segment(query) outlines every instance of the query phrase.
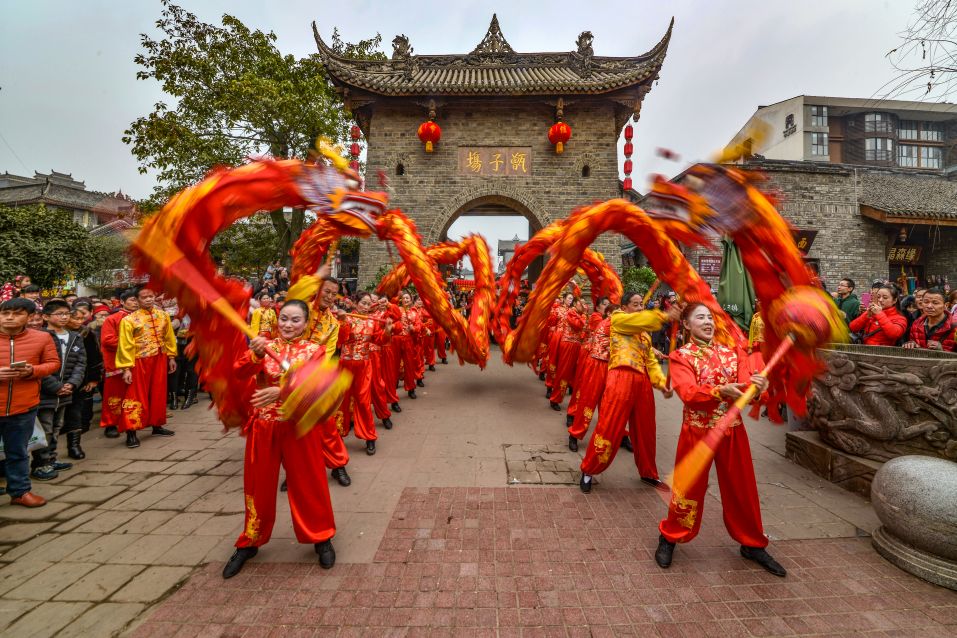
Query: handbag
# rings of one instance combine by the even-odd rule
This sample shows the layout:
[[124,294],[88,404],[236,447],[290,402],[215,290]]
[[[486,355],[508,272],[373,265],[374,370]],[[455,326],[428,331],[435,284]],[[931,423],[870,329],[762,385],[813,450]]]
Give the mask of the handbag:
[[[27,451],[31,452],[48,446],[47,436],[39,420],[35,420],[32,433],[28,441]],[[0,438],[0,460],[5,459],[6,458],[2,438]]]

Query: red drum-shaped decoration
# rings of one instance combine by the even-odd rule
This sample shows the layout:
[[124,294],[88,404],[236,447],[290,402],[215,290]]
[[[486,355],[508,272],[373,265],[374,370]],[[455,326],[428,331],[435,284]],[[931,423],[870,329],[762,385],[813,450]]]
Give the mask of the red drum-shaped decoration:
[[626,175],[630,175],[632,173],[633,169],[633,163],[631,159],[626,159],[624,163],[624,172]]
[[629,124],[625,127],[624,132],[624,136],[626,141],[631,141],[634,135],[633,126]]
[[361,131],[358,125],[353,125],[350,130],[351,139],[355,141],[359,139],[361,135]]
[[419,138],[425,145],[425,151],[429,153],[433,152],[434,146],[441,138],[441,129],[435,122],[430,120],[421,124],[417,133]]
[[627,158],[628,157],[632,156],[634,151],[634,147],[632,142],[626,142],[624,146],[624,154]]
[[354,157],[358,157],[360,153],[360,147],[358,143],[353,142],[350,147],[350,154]]
[[571,127],[565,123],[560,121],[551,126],[548,133],[548,138],[551,144],[555,145],[556,154],[562,154],[564,149],[564,144],[568,142],[572,134]]
[[623,189],[626,191],[632,190],[632,186],[633,182],[631,177],[625,177],[623,181]]

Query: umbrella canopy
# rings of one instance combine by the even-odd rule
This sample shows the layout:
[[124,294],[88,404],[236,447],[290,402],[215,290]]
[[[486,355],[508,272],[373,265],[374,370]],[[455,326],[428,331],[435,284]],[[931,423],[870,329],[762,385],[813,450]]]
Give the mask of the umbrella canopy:
[[718,302],[727,313],[742,329],[747,334],[753,314],[756,297],[751,279],[743,265],[740,250],[732,240],[726,237],[722,238],[723,258],[718,288],[717,298]]

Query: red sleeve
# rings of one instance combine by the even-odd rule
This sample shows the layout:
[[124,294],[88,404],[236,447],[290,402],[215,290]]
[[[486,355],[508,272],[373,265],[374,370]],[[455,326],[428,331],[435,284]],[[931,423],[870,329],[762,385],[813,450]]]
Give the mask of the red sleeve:
[[53,341],[54,337],[47,335],[43,335],[50,337],[45,339],[38,363],[33,365],[33,374],[28,378],[39,379],[54,374],[59,370],[61,364],[57,349]]
[[376,322],[376,327],[373,336],[373,343],[380,345],[387,345],[391,339],[391,333],[387,333],[384,328],[384,323],[380,322]]
[[926,343],[922,343],[920,338],[921,336],[920,328],[921,320],[918,320],[913,323],[910,330],[909,337],[909,341],[916,343],[921,347],[925,347]]
[[234,364],[234,371],[238,377],[252,377],[263,369],[263,360],[256,357],[251,350],[246,350]]
[[714,386],[706,385],[699,385],[694,370],[691,366],[679,352],[672,352],[669,358],[670,362],[669,367],[672,386],[683,402],[690,408],[701,411],[709,411],[717,408],[721,403],[711,395]]
[[957,327],[952,326],[953,329],[950,331],[949,336],[945,337],[942,342],[942,347],[944,351],[953,352],[957,351]]
[[566,319],[569,325],[576,330],[581,329],[584,325],[585,320],[583,316],[576,311],[569,311],[567,315],[566,314]]
[[113,321],[114,317],[112,314],[104,323],[101,329],[101,348],[105,351],[115,352],[118,347],[118,333],[117,329],[118,321]]
[[890,315],[883,311],[875,315],[876,320],[881,329],[889,340],[893,342],[897,341],[905,332],[907,328],[907,319],[901,315],[895,313]]
[[866,326],[869,317],[866,310],[856,318],[850,322],[849,327],[850,331],[855,332],[860,332],[864,330]]
[[549,316],[546,323],[546,327],[551,328],[557,324],[558,318],[557,308],[553,308],[550,312]]
[[352,322],[347,318],[339,322],[339,328],[337,340],[337,347],[340,348],[349,340],[352,332]]
[[402,316],[401,311],[397,305],[390,303],[387,310],[386,314],[393,319],[394,323],[400,321]]
[[593,331],[597,329],[598,325],[600,324],[603,319],[602,315],[596,312],[593,312],[590,317],[589,326],[589,330]]

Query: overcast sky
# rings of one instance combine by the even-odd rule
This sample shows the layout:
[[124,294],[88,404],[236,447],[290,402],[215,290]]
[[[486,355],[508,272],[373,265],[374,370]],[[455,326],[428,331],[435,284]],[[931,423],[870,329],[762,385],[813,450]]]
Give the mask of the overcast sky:
[[[596,56],[626,56],[645,52],[661,38],[673,14],[677,23],[659,82],[645,99],[637,129],[635,187],[642,191],[649,173],[675,174],[691,161],[707,159],[733,136],[760,104],[768,104],[800,94],[857,97],[879,96],[882,85],[894,76],[884,54],[899,43],[897,35],[912,17],[913,0],[806,0],[799,2],[756,0],[609,1],[525,0],[498,3],[430,0],[322,2],[314,0],[183,0],[179,3],[206,21],[218,23],[224,11],[236,16],[251,28],[275,31],[281,52],[302,56],[315,52],[310,22],[315,19],[326,40],[336,26],[348,42],[382,33],[385,51],[391,55],[391,37],[404,32],[417,53],[466,53],[483,38],[493,11],[497,13],[504,36],[516,51],[572,51],[578,32],[592,30]],[[151,192],[152,178],[138,174],[135,160],[120,139],[125,128],[164,97],[156,82],[135,80],[139,33],[152,32],[161,7],[158,0],[3,0],[0,24],[0,172],[32,175],[34,171],[66,171],[96,190],[125,192],[139,198]],[[475,224],[457,224],[455,230],[484,232],[494,251],[496,238],[511,239],[517,226],[493,224],[471,217]],[[653,153],[660,146],[680,153],[681,163],[662,160]],[[582,202],[568,202],[570,211]]]

